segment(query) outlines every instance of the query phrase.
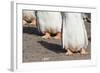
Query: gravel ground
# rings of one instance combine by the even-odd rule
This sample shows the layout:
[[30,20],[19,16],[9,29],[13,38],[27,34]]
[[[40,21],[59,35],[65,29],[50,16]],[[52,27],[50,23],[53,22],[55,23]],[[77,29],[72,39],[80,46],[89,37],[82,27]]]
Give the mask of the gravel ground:
[[91,51],[90,53],[91,49],[91,44],[90,46],[91,42],[91,38],[90,34],[91,36],[90,23],[86,22],[85,23],[88,35],[89,44],[87,50],[89,54],[87,55],[81,56],[83,55],[77,54],[72,55],[74,56],[66,56],[65,53],[66,52],[63,48],[62,50],[61,42],[60,40],[56,40],[52,38],[50,39],[45,40],[41,38],[41,34],[38,32],[37,28],[31,25],[27,25],[23,26],[23,62],[34,62],[49,61],[56,61],[71,60],[78,60],[91,59]]

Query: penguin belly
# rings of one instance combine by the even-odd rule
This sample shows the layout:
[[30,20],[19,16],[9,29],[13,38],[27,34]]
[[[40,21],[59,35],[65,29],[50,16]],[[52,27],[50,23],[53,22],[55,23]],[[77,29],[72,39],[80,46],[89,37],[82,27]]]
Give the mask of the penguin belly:
[[54,33],[58,32],[61,32],[62,18],[61,13],[59,12],[51,12],[41,11],[37,11],[37,19],[39,30],[43,33],[47,32],[52,33],[56,34]]
[[81,13],[64,13],[63,18],[63,34],[62,32],[63,40],[62,38],[63,42],[63,48],[68,49],[68,48],[72,49],[79,50],[82,48],[87,48],[88,43],[87,34],[84,22],[82,18]]

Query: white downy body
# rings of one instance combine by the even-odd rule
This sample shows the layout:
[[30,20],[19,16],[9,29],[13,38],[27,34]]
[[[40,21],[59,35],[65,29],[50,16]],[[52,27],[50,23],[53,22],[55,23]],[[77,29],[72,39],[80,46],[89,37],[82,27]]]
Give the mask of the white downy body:
[[45,32],[54,33],[61,32],[62,21],[62,17],[60,12],[55,12],[41,11],[37,11],[37,20],[39,28],[42,33]]
[[25,18],[25,20],[30,21],[32,21],[32,19],[36,19],[35,12],[36,11],[30,10],[23,10],[23,18]]
[[63,18],[63,35],[62,33],[63,39],[62,38],[63,42],[63,48],[68,49],[68,48],[73,49],[80,50],[82,48],[86,49],[88,44],[88,41],[87,34],[84,22],[82,18],[82,17],[81,13],[64,13]]

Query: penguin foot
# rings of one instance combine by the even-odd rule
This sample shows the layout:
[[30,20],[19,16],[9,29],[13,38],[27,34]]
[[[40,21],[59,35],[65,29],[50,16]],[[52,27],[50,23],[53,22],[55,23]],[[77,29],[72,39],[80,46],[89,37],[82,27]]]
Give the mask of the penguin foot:
[[44,39],[50,39],[51,38],[50,33],[48,33],[46,32],[44,36],[41,37]]
[[72,56],[73,54],[73,52],[72,52],[68,49],[66,53],[67,56]]
[[87,55],[89,53],[87,52],[86,51],[83,47],[80,52],[81,55]]
[[31,23],[33,26],[36,26],[36,19],[33,19]]
[[22,20],[22,24],[24,25],[28,23],[24,20]]
[[54,38],[55,39],[60,40],[61,38],[61,33],[59,31]]

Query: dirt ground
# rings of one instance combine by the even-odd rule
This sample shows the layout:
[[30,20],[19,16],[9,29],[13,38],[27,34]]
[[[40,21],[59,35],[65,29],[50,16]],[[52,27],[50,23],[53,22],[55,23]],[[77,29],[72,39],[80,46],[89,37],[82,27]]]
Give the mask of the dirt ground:
[[66,52],[63,48],[62,50],[61,42],[60,40],[56,40],[52,38],[53,39],[49,39],[45,40],[41,38],[41,35],[37,29],[37,28],[31,25],[27,25],[23,26],[23,62],[27,63],[28,62],[35,62],[50,61],[56,61],[71,60],[78,60],[91,59],[91,32],[90,23],[86,22],[85,23],[88,35],[88,39],[89,43],[87,50],[88,51],[88,55],[85,55],[83,56],[79,54],[75,54],[72,56],[66,56],[65,53]]

